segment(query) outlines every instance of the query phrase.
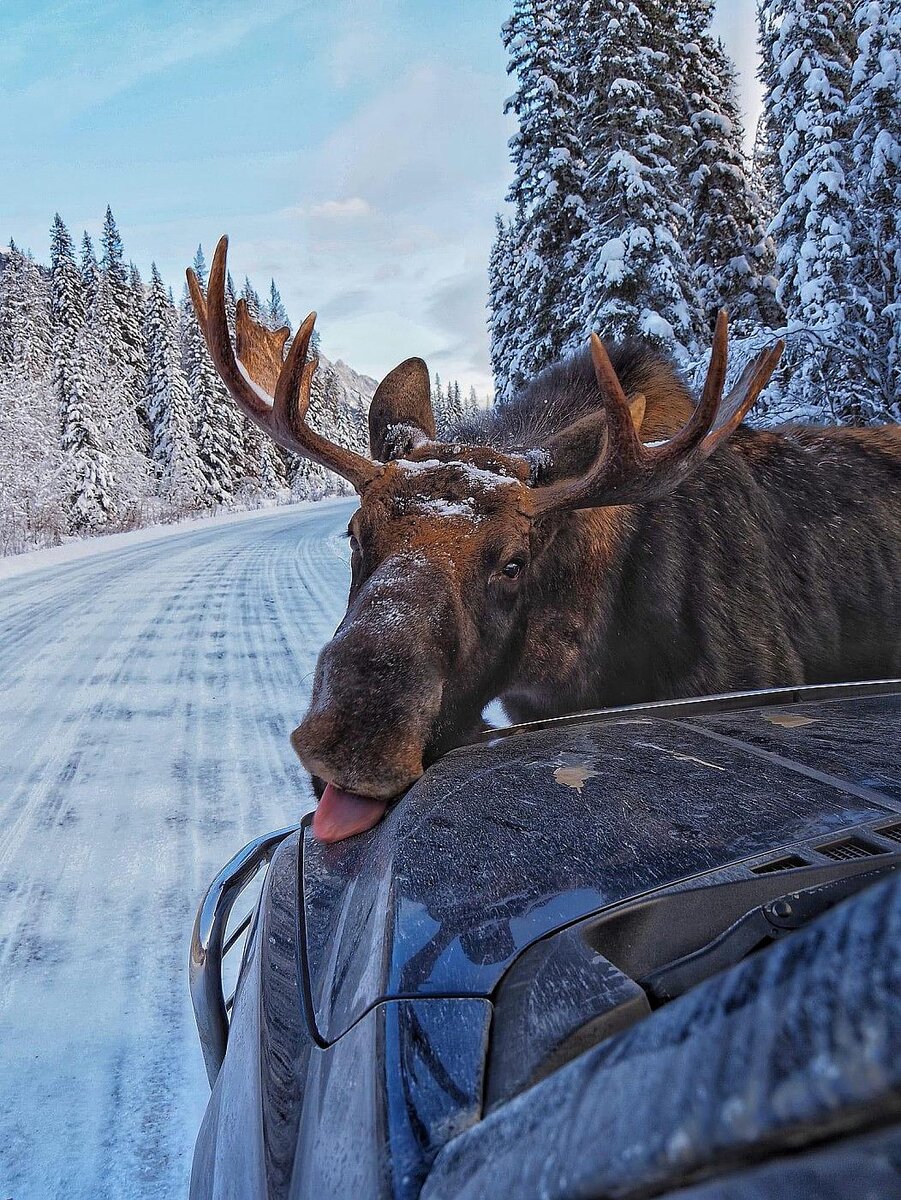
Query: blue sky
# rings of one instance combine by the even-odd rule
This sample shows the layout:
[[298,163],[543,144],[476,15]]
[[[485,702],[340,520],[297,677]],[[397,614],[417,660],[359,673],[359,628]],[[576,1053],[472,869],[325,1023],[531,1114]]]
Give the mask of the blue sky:
[[[408,354],[423,354],[433,370],[485,391],[490,386],[485,325],[486,265],[494,224],[510,175],[506,143],[513,126],[501,109],[512,88],[498,31],[509,10],[508,0],[267,0],[180,0],[61,0],[1,0],[0,28],[0,243],[11,237],[47,261],[49,224],[57,208],[78,240],[84,228],[96,236],[107,202],[116,213],[128,255],[146,275],[153,259],[180,296],[184,269],[200,241],[209,253],[220,232],[229,232],[235,277],[249,273],[261,289],[273,274],[294,322],[316,307],[325,351],[378,378]],[[720,0],[716,26],[741,69],[744,104],[754,108],[754,0]]]

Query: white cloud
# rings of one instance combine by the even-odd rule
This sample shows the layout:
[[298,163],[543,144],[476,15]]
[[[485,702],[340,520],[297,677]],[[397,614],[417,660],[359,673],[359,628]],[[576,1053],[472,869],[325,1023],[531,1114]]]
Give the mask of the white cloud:
[[366,216],[372,213],[372,207],[363,197],[355,196],[347,199],[331,199],[313,205],[309,211],[312,217],[334,220],[346,220]]

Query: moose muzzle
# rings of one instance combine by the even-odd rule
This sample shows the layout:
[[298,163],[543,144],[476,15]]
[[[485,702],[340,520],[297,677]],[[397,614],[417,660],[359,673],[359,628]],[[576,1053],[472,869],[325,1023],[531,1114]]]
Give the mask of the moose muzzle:
[[378,822],[388,801],[403,792],[424,772],[423,758],[439,715],[448,667],[448,628],[453,628],[452,607],[447,580],[427,563],[410,555],[387,560],[359,590],[332,640],[323,648],[317,664],[310,706],[290,741],[307,770],[326,784],[314,829],[327,840],[338,840]]

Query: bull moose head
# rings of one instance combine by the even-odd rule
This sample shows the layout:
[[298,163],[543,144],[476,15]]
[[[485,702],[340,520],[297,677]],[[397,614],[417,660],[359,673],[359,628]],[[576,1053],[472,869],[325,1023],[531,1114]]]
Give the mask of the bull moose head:
[[[214,364],[241,410],[282,447],[331,469],[352,484],[361,501],[349,524],[352,575],[346,615],[319,657],[309,709],[290,739],[303,764],[324,786],[313,829],[327,841],[369,828],[380,819],[388,802],[409,787],[432,761],[479,730],[484,706],[508,687],[520,656],[530,607],[552,584],[553,547],[566,540],[566,521],[575,510],[612,508],[661,498],[687,479],[738,426],[773,372],[782,345],[763,351],[745,370],[733,391],[724,399],[728,326],[724,312],[718,318],[708,374],[698,403],[684,428],[662,444],[644,445],[638,436],[646,408],[643,394],[627,397],[600,338],[591,335],[591,353],[601,405],[542,445],[514,452],[489,446],[438,442],[430,398],[429,373],[422,359],[410,358],[394,369],[378,387],[369,412],[371,459],[334,444],[311,429],[306,420],[316,362],[307,357],[316,314],[303,321],[285,358],[286,329],[272,332],[252,319],[243,301],[238,303],[234,349],[227,324],[225,294],[227,240],[223,237],[216,248],[206,297],[190,269],[187,283]],[[601,564],[604,527],[595,531]]]

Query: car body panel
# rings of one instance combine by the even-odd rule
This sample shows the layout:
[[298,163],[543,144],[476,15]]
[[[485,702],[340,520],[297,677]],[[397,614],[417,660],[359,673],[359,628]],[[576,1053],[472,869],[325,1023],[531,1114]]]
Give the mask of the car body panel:
[[488,1196],[514,1196],[519,1200],[570,1200],[574,1197],[655,1195],[701,1174],[901,1118],[901,879],[895,877],[875,885],[769,950],[712,979],[618,1036],[598,1045],[494,1112],[440,1151],[423,1190],[422,1200],[481,1200]]
[[303,846],[305,949],[311,1002],[319,1038],[333,1042],[380,998],[437,994],[488,996],[517,954],[536,939],[597,909],[789,844],[828,834],[878,815],[900,812],[898,700],[883,696],[684,718],[645,715],[530,732],[454,752],[435,765],[376,830],[338,845],[324,846],[305,830]]
[[[720,885],[772,878],[772,897],[850,856],[854,870],[891,871],[901,842],[901,683],[849,694],[847,689],[762,697],[688,702],[566,719],[512,732],[455,752],[436,764],[373,831],[332,847],[314,840],[306,817],[299,830],[279,836],[250,927],[223,1058],[205,1044],[215,1083],[195,1151],[191,1200],[277,1200],[530,1195],[543,1155],[553,1164],[547,1195],[644,1194],[729,1170],[772,1147],[861,1133],[876,1119],[889,1120],[898,1094],[901,892],[877,910],[867,898],[901,883],[873,883],[808,926],[652,1012],[640,1002],[618,1023],[590,1027],[595,1010],[637,995],[634,979],[613,977],[615,954],[581,930],[653,907],[668,896],[709,889],[714,930]],[[546,1077],[508,1071],[492,1101],[493,1052],[503,1037],[532,1036],[513,1008],[498,1022],[506,991],[530,971],[529,961],[568,965],[590,1035]],[[554,1017],[580,1022],[579,1005],[551,1014],[561,990],[550,976],[525,994],[547,1008],[548,1048],[555,1055]],[[194,995],[205,1004],[208,965],[217,966],[215,945],[195,956]],[[253,864],[242,851],[211,887],[226,897],[234,871]],[[204,903],[197,928],[226,930],[226,916]],[[843,933],[813,933],[836,917]],[[549,953],[578,937],[575,955]]]
[[328,1047],[314,1049],[308,1061],[305,1091],[317,1101],[304,1107],[298,1132],[296,1163],[289,1194],[292,1200],[390,1197],[394,1200],[414,1200],[419,1194],[428,1168],[441,1146],[476,1122],[481,1114],[482,1083],[492,1006],[487,1000],[430,998],[384,1002],[369,1011],[340,1039]]

